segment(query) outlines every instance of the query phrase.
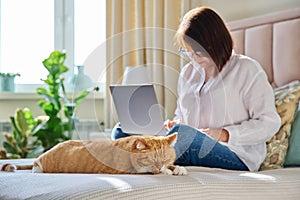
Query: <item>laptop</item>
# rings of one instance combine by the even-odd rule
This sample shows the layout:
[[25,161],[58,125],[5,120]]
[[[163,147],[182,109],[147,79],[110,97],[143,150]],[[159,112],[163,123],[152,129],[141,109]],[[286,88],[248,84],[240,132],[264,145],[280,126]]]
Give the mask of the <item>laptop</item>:
[[123,132],[130,134],[139,134],[154,135],[165,136],[167,132],[164,126],[164,121],[162,117],[162,107],[158,103],[154,87],[152,84],[140,84],[136,85],[110,85],[110,89],[113,100],[119,120]]

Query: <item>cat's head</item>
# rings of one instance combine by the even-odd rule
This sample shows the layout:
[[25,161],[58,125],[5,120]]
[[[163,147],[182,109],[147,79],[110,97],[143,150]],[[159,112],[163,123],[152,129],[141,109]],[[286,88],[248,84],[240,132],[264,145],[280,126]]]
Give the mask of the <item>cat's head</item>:
[[174,133],[166,137],[152,136],[145,136],[135,137],[134,139],[131,156],[131,161],[133,166],[138,173],[151,173],[156,174],[161,172],[165,168],[173,164],[176,158],[175,150],[173,148],[176,142],[177,138],[177,133]]

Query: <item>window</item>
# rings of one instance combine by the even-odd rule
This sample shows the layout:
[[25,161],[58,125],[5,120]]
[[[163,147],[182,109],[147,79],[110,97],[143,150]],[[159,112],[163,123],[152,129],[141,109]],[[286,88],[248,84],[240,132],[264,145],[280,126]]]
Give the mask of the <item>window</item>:
[[54,7],[53,0],[46,0],[42,1],[38,0],[1,0],[1,41],[0,68],[1,72],[21,73],[20,77],[16,78],[16,83],[41,83],[40,78],[46,76],[47,71],[43,68],[42,61],[54,48]]
[[[106,65],[105,60],[106,54],[105,56],[104,48],[106,37],[106,16],[106,0],[74,0],[74,30],[75,28],[74,35],[74,51],[74,58],[75,65],[87,65],[85,70],[94,81],[105,82],[105,77],[103,73],[104,67]],[[95,59],[89,56],[96,51],[97,58]],[[98,62],[90,65],[85,62],[89,59],[93,62]],[[95,68],[97,68],[97,73],[95,73]],[[95,61],[98,60],[99,62]]]
[[[105,32],[106,8],[104,0],[14,0],[0,0],[0,18],[1,22],[0,27],[0,72],[6,72],[19,73],[22,75],[16,78],[16,83],[21,85],[28,84],[42,84],[41,78],[46,78],[47,72],[42,65],[42,61],[55,49],[65,49],[67,53],[67,59],[66,64],[70,69],[68,73],[72,75],[74,65],[83,65],[90,53],[105,41]],[[91,75],[95,82],[98,78],[95,73],[98,69],[91,69],[88,71],[94,71]]]

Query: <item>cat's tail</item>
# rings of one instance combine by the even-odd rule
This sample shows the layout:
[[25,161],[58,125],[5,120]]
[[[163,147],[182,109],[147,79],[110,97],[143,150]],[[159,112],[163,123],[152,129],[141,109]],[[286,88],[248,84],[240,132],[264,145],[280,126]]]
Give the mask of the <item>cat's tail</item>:
[[1,170],[0,171],[10,172],[14,172],[16,170],[31,170],[33,167],[33,165],[16,165],[8,163],[4,164],[1,166],[0,167]]

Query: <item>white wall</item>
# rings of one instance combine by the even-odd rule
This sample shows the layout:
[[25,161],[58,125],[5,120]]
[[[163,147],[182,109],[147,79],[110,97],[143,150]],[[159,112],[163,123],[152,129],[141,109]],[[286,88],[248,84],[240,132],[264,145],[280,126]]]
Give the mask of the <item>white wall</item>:
[[192,0],[192,7],[203,6],[207,6],[212,8],[218,12],[222,16],[225,21],[231,21],[244,18],[265,14],[277,11],[294,8],[296,7],[300,7],[300,0]]

